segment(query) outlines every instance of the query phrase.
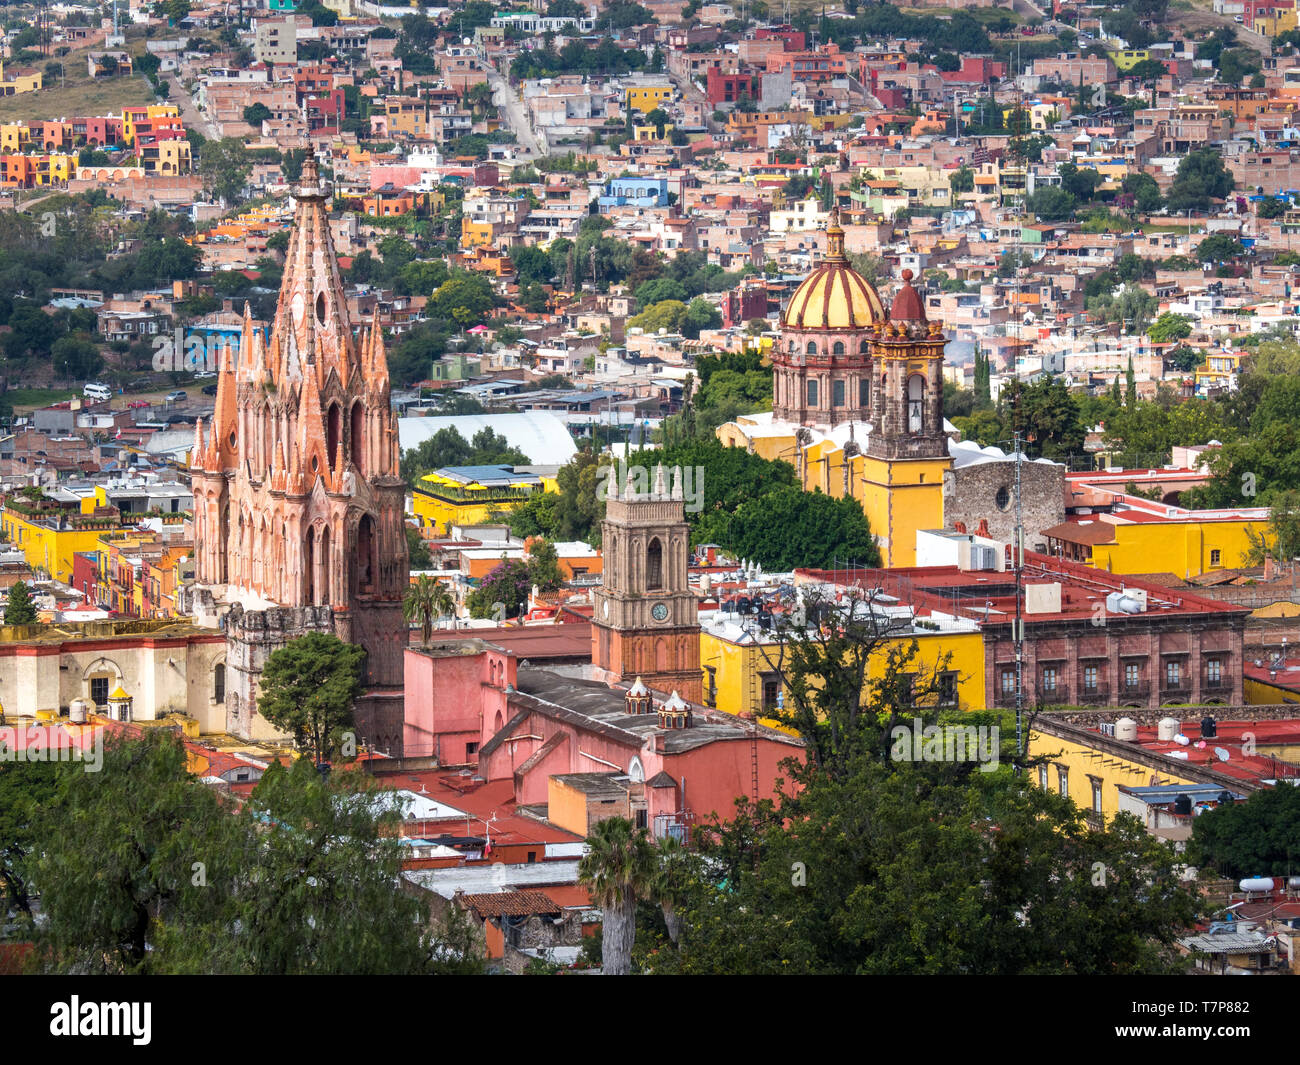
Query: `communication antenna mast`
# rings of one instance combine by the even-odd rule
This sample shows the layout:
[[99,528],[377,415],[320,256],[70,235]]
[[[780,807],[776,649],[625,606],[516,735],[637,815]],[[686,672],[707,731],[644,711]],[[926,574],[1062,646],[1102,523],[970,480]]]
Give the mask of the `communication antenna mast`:
[[[1012,547],[1016,594],[1015,645],[1016,752],[1015,775],[1021,775],[1024,752],[1023,719],[1024,703],[1023,664],[1024,622],[1022,612],[1022,592],[1024,544],[1021,467],[1023,459],[1023,444],[1021,431],[1014,432],[1015,464],[1015,504],[1016,522]],[[1017,407],[1020,397],[1017,393]]]

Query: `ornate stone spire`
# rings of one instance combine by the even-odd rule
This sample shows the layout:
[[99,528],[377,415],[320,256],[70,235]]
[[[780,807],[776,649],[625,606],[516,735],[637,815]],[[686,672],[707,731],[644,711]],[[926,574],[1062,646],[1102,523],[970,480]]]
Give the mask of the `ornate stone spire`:
[[826,231],[827,241],[827,249],[824,262],[847,262],[844,232],[841,226],[838,205],[831,208],[829,223]]

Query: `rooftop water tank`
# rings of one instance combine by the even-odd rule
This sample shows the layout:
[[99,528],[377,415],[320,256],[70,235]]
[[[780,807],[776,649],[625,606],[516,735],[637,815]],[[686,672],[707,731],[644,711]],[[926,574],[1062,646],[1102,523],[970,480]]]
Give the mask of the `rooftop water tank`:
[[1124,717],[1115,722],[1115,739],[1126,742],[1136,742],[1138,737],[1137,730],[1137,722],[1133,719],[1128,717]]
[[1240,880],[1239,890],[1246,893],[1251,893],[1272,892],[1274,888],[1274,883],[1272,878],[1264,877],[1257,877]]
[[88,702],[84,699],[79,697],[72,700],[69,706],[69,717],[70,723],[77,724],[85,724],[88,719]]
[[1158,723],[1158,738],[1163,741],[1172,741],[1179,732],[1180,728],[1180,721],[1171,717],[1164,717]]

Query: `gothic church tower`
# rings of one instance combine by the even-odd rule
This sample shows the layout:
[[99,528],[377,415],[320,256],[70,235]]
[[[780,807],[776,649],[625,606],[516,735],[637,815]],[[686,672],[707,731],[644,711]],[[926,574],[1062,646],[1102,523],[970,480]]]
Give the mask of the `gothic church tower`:
[[[196,570],[195,613],[219,616],[228,637],[226,712],[229,732],[261,739],[277,734],[256,712],[256,684],[267,655],[307,631],[327,631],[367,649],[365,681],[372,694],[401,686],[406,629],[401,602],[409,573],[403,520],[404,492],[382,335],[377,320],[354,339],[328,226],[329,192],[310,148],[294,195],[295,216],[270,340],[253,327],[247,308],[238,352],[224,351],[212,425],[198,424],[191,460]],[[362,719],[376,706],[358,707],[358,729],[364,740],[390,739],[387,725]]]

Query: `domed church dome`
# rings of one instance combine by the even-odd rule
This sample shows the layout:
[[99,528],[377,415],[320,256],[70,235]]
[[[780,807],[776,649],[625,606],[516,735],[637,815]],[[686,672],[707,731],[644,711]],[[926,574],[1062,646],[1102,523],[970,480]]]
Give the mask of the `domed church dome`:
[[845,253],[844,232],[839,223],[838,208],[833,208],[827,231],[827,254],[821,265],[802,282],[788,303],[782,321],[783,327],[793,330],[824,329],[864,329],[886,320],[885,308],[876,289],[852,268]]

